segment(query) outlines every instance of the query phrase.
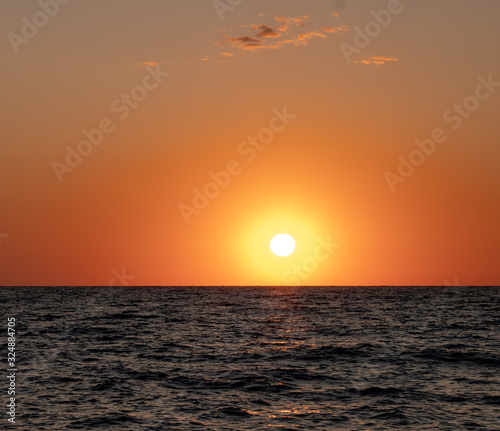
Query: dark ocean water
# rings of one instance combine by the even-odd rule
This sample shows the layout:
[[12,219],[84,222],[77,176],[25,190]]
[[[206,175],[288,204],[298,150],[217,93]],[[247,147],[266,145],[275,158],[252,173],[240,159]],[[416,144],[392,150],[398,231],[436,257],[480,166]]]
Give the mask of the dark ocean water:
[[[7,316],[16,317],[17,369],[16,392],[16,429],[23,430],[314,430],[500,430],[500,289],[471,287],[353,288],[262,287],[256,288],[0,288],[1,304],[5,329]],[[2,390],[2,404],[6,412],[7,389]],[[3,412],[0,428],[8,427],[7,415]],[[2,353],[7,358],[5,336]]]

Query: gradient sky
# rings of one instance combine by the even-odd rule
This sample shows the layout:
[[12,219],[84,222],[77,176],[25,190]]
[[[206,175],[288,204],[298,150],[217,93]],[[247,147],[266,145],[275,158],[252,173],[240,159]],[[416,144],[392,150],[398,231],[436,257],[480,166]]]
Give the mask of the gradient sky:
[[[384,284],[498,284],[500,280],[500,86],[500,26],[500,3],[496,0],[333,1],[247,0],[234,7],[216,9],[211,1],[159,0],[73,0],[57,6],[46,0],[49,17],[38,2],[18,0],[0,3],[0,21],[3,39],[0,49],[2,91],[0,140],[0,283],[11,284],[271,285],[296,284],[361,285]],[[297,251],[285,259],[272,255],[267,245],[273,235],[284,232],[294,235]],[[105,128],[100,146],[79,146],[90,153],[69,167],[65,158],[85,139],[82,131]],[[417,141],[435,136],[435,148],[426,140],[428,154],[418,153]],[[223,188],[212,184],[211,175],[229,169],[232,175],[218,174]],[[196,198],[195,190],[208,190],[211,199]],[[376,25],[374,13],[393,8],[377,17],[391,21]],[[404,166],[412,154],[417,167]],[[357,29],[374,34],[364,39]]]

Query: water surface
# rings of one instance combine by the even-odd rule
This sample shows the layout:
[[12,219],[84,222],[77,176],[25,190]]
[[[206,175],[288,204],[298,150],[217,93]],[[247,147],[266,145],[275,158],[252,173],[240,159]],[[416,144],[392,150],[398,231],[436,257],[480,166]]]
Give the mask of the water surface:
[[306,288],[273,287],[51,288],[0,288],[5,316],[16,316],[18,368],[17,429],[36,430],[264,430],[500,430],[500,288],[467,287],[390,287],[344,287]]

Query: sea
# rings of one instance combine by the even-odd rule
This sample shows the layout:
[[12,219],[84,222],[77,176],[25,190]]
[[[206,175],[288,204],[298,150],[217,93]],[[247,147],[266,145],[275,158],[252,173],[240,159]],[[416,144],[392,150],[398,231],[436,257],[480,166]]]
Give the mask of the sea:
[[4,373],[8,378],[7,322],[15,322],[15,424],[9,421],[9,378],[2,379],[0,429],[33,430],[351,430],[500,430],[500,288],[494,287],[121,287],[1,287],[0,294],[4,332],[2,344]]

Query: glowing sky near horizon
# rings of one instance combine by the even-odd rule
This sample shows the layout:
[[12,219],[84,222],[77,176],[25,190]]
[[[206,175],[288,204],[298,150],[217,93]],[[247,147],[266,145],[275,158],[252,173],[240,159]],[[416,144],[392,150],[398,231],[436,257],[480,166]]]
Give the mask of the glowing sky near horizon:
[[[53,14],[40,29],[33,22],[44,23],[41,4],[24,0],[0,4],[3,43],[0,48],[2,92],[0,162],[0,284],[16,284],[267,285],[492,284],[500,283],[500,144],[500,56],[500,2],[495,0],[339,1],[251,0],[224,11],[222,21],[212,2],[165,1],[74,0],[49,10]],[[296,240],[296,251],[281,259],[268,248],[272,236],[288,232]]]

